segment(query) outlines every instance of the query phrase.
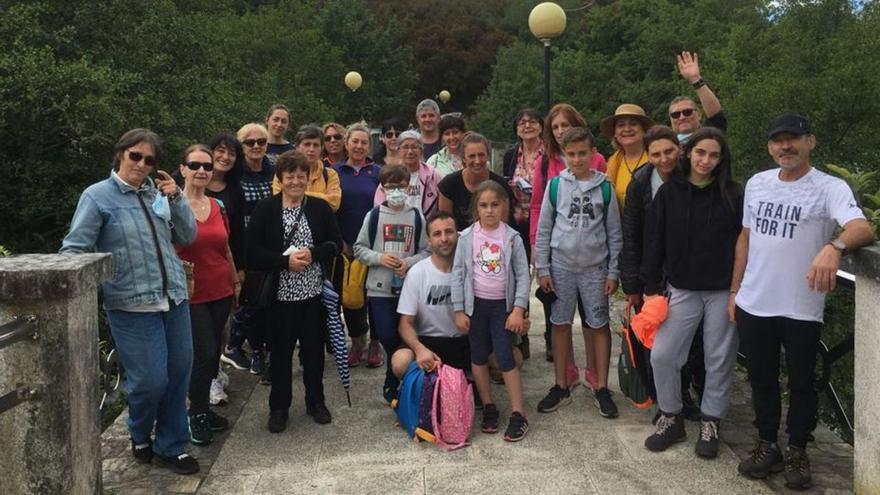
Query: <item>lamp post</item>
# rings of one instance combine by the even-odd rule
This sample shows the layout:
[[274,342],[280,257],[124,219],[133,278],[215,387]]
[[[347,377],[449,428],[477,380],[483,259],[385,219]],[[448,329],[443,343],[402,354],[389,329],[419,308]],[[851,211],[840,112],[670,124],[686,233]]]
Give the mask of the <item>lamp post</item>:
[[545,2],[539,4],[532,9],[528,21],[530,30],[534,36],[540,40],[544,46],[544,57],[545,61],[544,70],[545,87],[544,90],[544,98],[545,112],[550,110],[550,78],[551,56],[551,44],[552,40],[559,37],[565,29],[566,25],[566,15],[563,9],[555,3],[551,2]]

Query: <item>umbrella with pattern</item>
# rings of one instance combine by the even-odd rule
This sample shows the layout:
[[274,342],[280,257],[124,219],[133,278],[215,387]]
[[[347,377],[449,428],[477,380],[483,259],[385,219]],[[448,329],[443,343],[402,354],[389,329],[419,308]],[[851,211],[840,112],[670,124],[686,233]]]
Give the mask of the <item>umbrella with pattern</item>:
[[343,328],[339,313],[340,297],[329,280],[324,280],[321,294],[322,300],[327,315],[326,320],[330,344],[335,358],[337,371],[345,391],[349,407],[351,406],[350,392],[351,384],[350,372]]

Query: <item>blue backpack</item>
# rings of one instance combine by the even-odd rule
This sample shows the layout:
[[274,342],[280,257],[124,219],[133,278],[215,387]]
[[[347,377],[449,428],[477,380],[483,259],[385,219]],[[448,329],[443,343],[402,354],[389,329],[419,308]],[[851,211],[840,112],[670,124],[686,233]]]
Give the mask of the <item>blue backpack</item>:
[[[434,436],[431,430],[431,418],[422,418],[426,409],[431,410],[423,404],[431,405],[433,397],[433,386],[436,381],[436,372],[425,373],[414,360],[408,367],[399,387],[398,399],[391,404],[396,413],[398,424],[407,431],[408,435],[416,441],[422,440],[434,442]],[[433,373],[433,379],[427,377]]]

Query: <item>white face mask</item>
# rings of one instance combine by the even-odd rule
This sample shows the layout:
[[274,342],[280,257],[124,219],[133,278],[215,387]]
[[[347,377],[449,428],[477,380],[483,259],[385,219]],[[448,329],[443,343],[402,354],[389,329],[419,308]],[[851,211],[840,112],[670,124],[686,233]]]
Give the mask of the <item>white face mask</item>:
[[405,190],[400,189],[396,189],[388,192],[386,196],[389,206],[395,207],[399,207],[404,205],[407,198],[407,194]]

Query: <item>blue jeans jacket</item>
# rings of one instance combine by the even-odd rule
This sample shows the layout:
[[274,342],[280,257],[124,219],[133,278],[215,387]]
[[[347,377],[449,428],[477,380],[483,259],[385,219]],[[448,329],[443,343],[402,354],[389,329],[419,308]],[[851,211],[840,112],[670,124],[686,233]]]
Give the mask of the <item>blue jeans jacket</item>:
[[87,188],[82,194],[72,220],[70,230],[63,241],[60,254],[74,254],[88,252],[104,252],[113,254],[114,268],[112,280],[103,283],[104,307],[109,310],[156,303],[167,296],[176,304],[188,298],[185,275],[181,262],[174,249],[174,244],[189,245],[196,237],[196,221],[183,194],[170,205],[171,221],[166,221],[153,212],[152,204],[158,193],[151,179],[147,179],[140,189],[135,189],[120,179],[113,171],[110,177]]

